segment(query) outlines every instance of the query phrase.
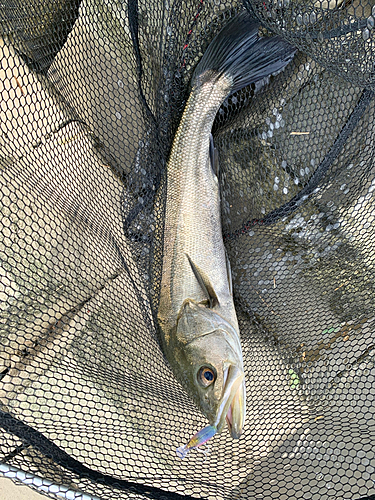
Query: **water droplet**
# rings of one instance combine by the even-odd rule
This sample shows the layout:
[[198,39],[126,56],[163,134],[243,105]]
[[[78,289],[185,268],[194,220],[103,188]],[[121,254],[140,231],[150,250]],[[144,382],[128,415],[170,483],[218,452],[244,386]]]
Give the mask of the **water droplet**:
[[121,120],[122,117],[120,112],[116,112],[115,114],[117,119]]
[[305,13],[303,16],[303,21],[305,25],[308,25],[310,20],[310,17],[308,13]]
[[168,35],[171,36],[172,32],[172,27],[170,26],[168,26],[166,30]]
[[316,21],[316,16],[315,12],[312,12],[310,15],[310,23],[314,24]]
[[118,81],[117,83],[119,88],[124,88],[124,84],[122,80],[118,80]]
[[374,28],[375,21],[373,16],[370,16],[367,20],[367,28],[370,30]]
[[288,193],[288,190],[285,186],[283,189],[283,193],[286,194]]
[[301,26],[303,22],[302,16],[299,14],[298,16],[297,14],[296,20],[297,24]]

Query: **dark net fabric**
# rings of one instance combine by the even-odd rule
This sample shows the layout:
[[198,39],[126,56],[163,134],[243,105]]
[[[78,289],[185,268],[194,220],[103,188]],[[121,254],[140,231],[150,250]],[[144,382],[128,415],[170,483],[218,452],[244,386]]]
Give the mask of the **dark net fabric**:
[[226,430],[211,441],[206,456],[194,450],[181,462],[174,451],[208,423],[175,379],[159,347],[155,317],[161,273],[166,162],[188,94],[191,74],[212,38],[245,5],[221,0],[157,1],[69,0],[34,2],[7,0],[1,4],[0,267],[0,471],[56,498],[83,498],[81,494],[103,499],[181,498],[230,499],[357,499],[375,496],[375,337],[375,260],[374,165],[375,111],[371,91],[374,86],[374,1],[246,1],[245,7],[260,19],[262,34],[278,33],[300,50],[283,72],[235,94],[224,103],[214,124],[213,135],[219,154],[223,233],[232,268],[235,301],[240,325],[247,385],[247,419],[243,436],[235,442]]

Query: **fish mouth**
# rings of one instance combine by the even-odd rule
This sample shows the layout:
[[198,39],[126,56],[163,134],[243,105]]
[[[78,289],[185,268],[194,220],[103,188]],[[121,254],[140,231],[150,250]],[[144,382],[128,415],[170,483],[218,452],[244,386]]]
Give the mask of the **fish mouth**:
[[233,364],[224,370],[224,386],[222,400],[217,412],[216,418],[214,424],[220,432],[227,421],[228,428],[230,433],[233,438],[238,439],[242,433],[245,420],[246,408],[246,400],[244,371]]

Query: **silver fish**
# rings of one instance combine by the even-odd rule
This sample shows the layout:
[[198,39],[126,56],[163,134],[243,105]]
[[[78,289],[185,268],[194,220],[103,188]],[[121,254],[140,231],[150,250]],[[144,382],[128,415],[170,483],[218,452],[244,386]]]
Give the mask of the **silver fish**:
[[246,412],[245,378],[239,328],[233,298],[230,266],[223,242],[220,213],[220,196],[217,167],[218,161],[211,134],[212,125],[219,108],[229,94],[278,70],[291,59],[290,47],[278,38],[258,38],[258,23],[244,12],[234,18],[211,43],[193,75],[191,92],[175,137],[167,167],[167,192],[165,217],[163,266],[158,317],[164,352],[176,376],[208,419],[211,425],[222,431],[226,420],[233,439],[242,434]]

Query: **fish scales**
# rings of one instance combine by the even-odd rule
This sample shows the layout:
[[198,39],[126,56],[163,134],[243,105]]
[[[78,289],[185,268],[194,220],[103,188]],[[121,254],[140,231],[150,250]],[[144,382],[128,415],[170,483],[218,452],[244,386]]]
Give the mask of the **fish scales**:
[[232,293],[230,266],[226,254],[222,236],[219,183],[217,176],[217,162],[211,131],[215,117],[222,103],[230,93],[283,68],[296,51],[277,37],[258,38],[259,23],[243,11],[231,21],[213,40],[198,65],[192,79],[191,91],[177,131],[167,165],[167,182],[162,271],[158,313],[158,320],[163,350],[175,375],[207,418],[211,424],[196,434],[186,446],[177,449],[177,453],[182,459],[190,449],[198,446],[223,429],[225,421],[233,438],[240,437],[245,422],[246,404],[245,380],[240,335]]
[[222,314],[229,318],[234,328],[238,327],[232,298],[229,287],[225,252],[222,235],[220,213],[220,198],[218,180],[212,168],[209,155],[210,135],[213,122],[220,106],[228,94],[232,82],[226,77],[220,77],[213,72],[207,79],[194,87],[191,93],[175,138],[167,168],[167,193],[164,235],[164,255],[159,316],[166,319],[165,331],[169,333],[175,325],[183,303],[188,297],[199,303],[204,301],[206,297],[191,268],[187,255],[189,255],[193,262],[206,273],[211,283],[215,283],[215,290]]
[[238,437],[242,431],[244,416],[245,388],[242,355],[238,324],[232,296],[231,281],[222,235],[219,184],[210,152],[211,132],[214,119],[222,103],[232,88],[232,77],[209,70],[196,78],[175,137],[167,167],[167,194],[165,215],[163,264],[158,319],[161,331],[164,351],[176,375],[208,418],[212,429],[222,430],[226,418],[233,437]]

